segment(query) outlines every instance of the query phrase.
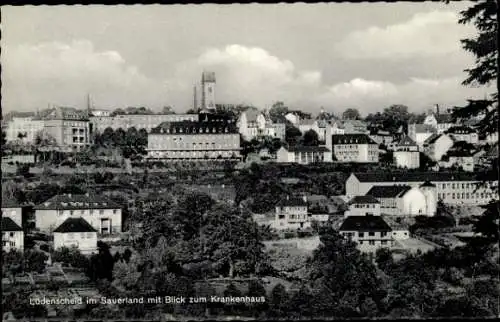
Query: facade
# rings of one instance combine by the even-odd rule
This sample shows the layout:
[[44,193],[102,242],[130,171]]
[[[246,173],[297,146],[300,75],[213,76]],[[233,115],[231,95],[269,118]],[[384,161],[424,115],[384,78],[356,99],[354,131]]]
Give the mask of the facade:
[[238,120],[237,124],[239,132],[243,136],[245,140],[249,141],[253,139],[253,138],[267,136],[274,138],[278,138],[281,140],[285,139],[285,123],[275,123],[263,113],[255,109],[247,109],[246,111],[242,112]]
[[279,230],[292,229],[294,230],[308,228],[312,225],[308,215],[308,205],[306,197],[300,198],[293,198],[287,196],[287,199],[283,200],[276,206],[275,219],[272,227]]
[[201,106],[202,110],[215,111],[216,106],[215,91],[216,80],[214,72],[208,72],[204,71],[202,74],[201,83]]
[[364,196],[354,196],[349,203],[349,209],[344,214],[345,217],[354,216],[364,216],[369,215],[376,216],[380,216],[381,214],[380,202],[376,199],[369,195]]
[[389,248],[393,246],[392,234],[392,230],[389,225],[385,222],[381,216],[374,216],[369,215],[365,216],[350,216],[345,218],[339,229],[340,234],[347,238],[348,238],[357,243],[359,250],[363,252],[375,252],[378,248],[387,247]]
[[438,132],[437,131],[432,125],[424,124],[418,124],[414,123],[408,125],[408,136],[418,145],[421,150],[425,141],[434,134]]
[[2,200],[1,204],[2,218],[7,218],[7,217],[11,219],[18,225],[22,227],[23,227],[23,208],[18,204],[12,201],[8,200]]
[[86,221],[80,217],[76,217],[74,218],[68,218],[54,230],[54,249],[65,247],[69,248],[74,247],[78,248],[82,254],[88,255],[97,252],[97,231]]
[[65,194],[55,196],[40,204],[35,207],[35,227],[41,231],[50,232],[62,223],[69,218],[82,218],[88,222],[97,231],[101,234],[107,234],[120,233],[122,230],[122,213],[121,206],[114,202],[104,197],[97,195],[79,195]]
[[453,138],[449,135],[445,134],[438,134],[430,137],[424,142],[423,149],[424,153],[430,158],[434,161],[440,161],[443,156],[452,148],[455,142]]
[[2,242],[2,250],[8,252],[15,249],[15,250],[24,251],[24,233],[22,227],[15,222],[9,217],[2,217],[1,220]]
[[36,117],[14,117],[7,123],[6,130],[6,136],[5,138],[7,142],[11,142],[19,140],[19,134],[23,135],[22,142],[29,143],[35,143],[36,139],[38,133],[44,129],[44,121]]
[[468,143],[473,144],[475,145],[479,143],[479,139],[477,131],[469,127],[465,126],[456,126],[449,128],[445,133],[449,134],[455,141],[464,141]]
[[418,146],[415,141],[408,136],[404,136],[399,142],[394,145],[394,149],[393,154],[394,160],[396,167],[400,168],[413,169],[420,167],[420,154]]
[[163,123],[148,134],[148,158],[154,160],[168,161],[185,160],[218,160],[229,159],[236,160],[240,159],[240,135],[235,123],[231,120],[215,114],[200,114],[200,120],[195,122],[191,121]]
[[435,195],[425,193],[418,187],[412,187],[405,185],[396,185],[392,186],[373,186],[366,194],[373,197],[380,201],[380,210],[382,214],[396,216],[416,216],[421,215],[434,216],[437,203],[437,199]]
[[319,162],[326,162],[326,161],[331,153],[327,148],[320,146],[291,146],[287,148],[283,146],[276,153],[277,157],[276,162],[281,163],[292,163],[307,164]]
[[331,146],[328,145],[329,141],[327,136],[327,148],[331,149],[333,157],[339,162],[375,163],[379,161],[378,145],[366,134],[346,134],[344,135],[333,135],[331,139]]
[[92,109],[90,112],[90,116],[103,117],[107,117],[111,115],[111,111],[103,109]]
[[465,171],[470,172],[474,172],[474,157],[471,152],[463,151],[448,151],[441,159],[438,163],[439,167],[444,169],[449,168],[455,167],[457,168],[461,168]]
[[90,145],[90,124],[88,114],[84,111],[66,107],[56,107],[43,117],[44,125],[44,131],[49,135],[54,138],[56,143],[61,151],[71,152],[72,151],[79,151]]
[[438,113],[433,113],[426,116],[424,120],[423,124],[429,125],[436,129],[437,134],[440,134],[446,132],[447,130],[455,125],[452,119],[452,115],[448,113],[444,114],[437,112]]
[[130,128],[135,127],[137,130],[144,129],[149,133],[154,128],[158,127],[161,123],[168,122],[198,121],[200,115],[196,114],[123,114],[125,115],[105,116],[90,116],[90,123],[92,124],[93,132],[103,133],[106,128],[111,128],[115,131],[120,128],[125,131]]
[[436,187],[437,200],[441,200],[445,203],[452,204],[462,204],[477,205],[486,204],[493,199],[497,200],[498,196],[494,190],[498,185],[498,181],[492,181],[488,182],[483,186],[475,173],[459,172],[413,172],[375,173],[352,173],[346,181],[346,197],[350,199],[355,196],[367,194],[370,189],[374,186],[383,186],[406,185],[413,187],[419,187],[427,181],[432,180]]

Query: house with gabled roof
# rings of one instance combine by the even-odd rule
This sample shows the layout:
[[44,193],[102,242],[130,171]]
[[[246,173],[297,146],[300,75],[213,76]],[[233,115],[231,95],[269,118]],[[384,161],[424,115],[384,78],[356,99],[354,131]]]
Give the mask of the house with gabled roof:
[[348,204],[349,208],[344,214],[344,217],[355,216],[365,216],[367,215],[380,216],[381,212],[380,211],[380,203],[375,197],[368,195],[363,196],[356,196],[351,199]]
[[285,139],[285,122],[273,122],[269,116],[255,108],[248,108],[240,114],[237,123],[239,133],[243,136],[245,140],[249,141],[253,139],[253,138],[267,136],[274,138],[277,138],[281,140]]
[[430,198],[427,200],[426,194],[418,187],[413,187],[406,185],[394,185],[392,186],[374,186],[368,191],[366,195],[372,196],[380,202],[380,212],[385,215],[402,216],[407,216],[428,215],[432,216],[435,214],[427,214],[427,202],[437,202],[436,198]]
[[286,199],[282,200],[276,205],[275,220],[273,224],[273,228],[280,230],[291,229],[303,229],[311,227],[311,221],[308,214],[308,204],[307,199],[305,196],[301,198],[299,197],[293,197],[287,196]]
[[378,144],[371,139],[367,134],[345,134],[343,135],[337,135],[327,136],[326,147],[332,151],[332,157],[339,162],[375,163],[379,161],[379,155]]
[[344,219],[339,229],[341,235],[357,243],[358,249],[363,252],[374,252],[378,249],[384,247],[393,247],[393,242],[391,234],[392,230],[391,228],[384,220],[381,216],[376,216],[368,215],[366,216],[350,216]]
[[420,167],[420,154],[418,146],[415,141],[408,136],[403,136],[401,140],[397,143],[394,146],[393,156],[396,167],[401,168],[412,169]]
[[9,217],[2,217],[1,220],[2,244],[2,250],[8,252],[12,250],[16,250],[23,251],[24,249],[24,233],[22,227]]
[[54,230],[54,249],[58,249],[62,247],[66,247],[68,248],[75,247],[79,249],[82,254],[91,254],[97,252],[97,230],[92,227],[86,220],[81,217],[76,217],[74,218],[68,218]]
[[92,194],[64,194],[57,195],[36,206],[35,207],[35,227],[41,231],[50,232],[67,219],[70,218],[77,218],[81,217],[84,219],[101,234],[107,234],[120,233],[122,230],[122,212],[121,205],[100,195]]

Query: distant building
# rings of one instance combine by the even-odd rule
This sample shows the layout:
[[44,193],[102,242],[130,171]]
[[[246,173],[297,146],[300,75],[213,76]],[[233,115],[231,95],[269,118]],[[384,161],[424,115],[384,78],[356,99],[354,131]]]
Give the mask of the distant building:
[[276,162],[281,163],[292,163],[307,164],[319,162],[325,162],[329,157],[329,155],[331,159],[331,152],[326,148],[322,146],[291,146],[287,148],[283,146],[277,152],[277,157]]
[[238,160],[241,158],[240,151],[240,135],[235,123],[231,120],[219,115],[206,113],[208,114],[200,114],[199,121],[169,122],[162,123],[148,134],[148,158],[152,160],[168,161],[185,160],[183,161],[210,160],[225,160],[223,159]]
[[396,167],[400,168],[413,169],[420,167],[420,154],[418,146],[409,136],[404,136],[401,140],[394,145],[394,149],[393,154],[394,160]]
[[64,194],[55,196],[36,206],[35,209],[36,228],[46,232],[50,232],[68,218],[72,218],[81,217],[88,222],[101,234],[121,233],[122,229],[122,210],[120,205],[104,197],[98,195]]
[[416,216],[421,215],[434,216],[436,212],[437,202],[436,186],[428,182],[426,182],[421,187],[413,187],[405,185],[381,186],[373,186],[365,195],[375,197],[380,203],[380,211],[382,214],[398,216]]
[[479,143],[479,140],[477,131],[469,127],[463,126],[455,126],[450,128],[444,133],[446,133],[450,135],[455,141],[464,141],[471,144],[475,145]]
[[87,112],[82,110],[78,110],[74,108],[66,107],[57,107],[54,108],[42,117],[44,124],[44,131],[52,137],[54,138],[60,150],[65,152],[80,151],[90,145],[90,127],[89,118]]
[[444,114],[437,112],[438,113],[433,113],[426,116],[423,123],[424,124],[432,126],[437,131],[437,135],[443,133],[456,124],[453,122],[452,115],[448,113]]
[[367,215],[380,216],[381,212],[380,203],[377,199],[369,195],[364,196],[356,196],[351,199],[349,203],[349,209],[344,214],[345,217],[352,216],[365,216]]
[[423,149],[424,153],[431,159],[434,161],[439,161],[450,149],[454,145],[455,141],[450,135],[444,134],[435,134],[430,137],[424,142]]
[[481,186],[481,180],[477,178],[477,174],[464,172],[405,172],[403,171],[390,173],[386,172],[351,173],[346,182],[346,194],[347,198],[351,198],[355,196],[367,194],[370,189],[375,186],[383,186],[406,185],[413,187],[419,187],[427,181],[431,180],[436,185],[437,199],[450,204],[464,204],[479,205],[488,203],[491,199],[498,199],[498,195],[494,192],[499,183],[493,180]]
[[65,247],[69,248],[74,247],[78,248],[82,254],[88,255],[97,252],[97,231],[84,219],[80,217],[76,217],[74,218],[68,218],[54,230],[54,249]]
[[196,114],[119,114],[121,115],[109,116],[90,116],[90,123],[92,124],[93,132],[103,133],[108,127],[115,131],[120,128],[126,131],[130,128],[135,127],[137,130],[144,129],[149,133],[154,128],[158,127],[161,123],[168,122],[198,121],[200,115]]
[[289,229],[300,229],[309,228],[311,224],[308,214],[308,205],[306,197],[300,198],[287,196],[287,198],[279,203],[276,207],[275,220],[273,224],[273,228],[280,230]]
[[417,124],[413,123],[408,125],[408,136],[418,145],[420,149],[422,149],[425,141],[434,134],[438,132],[437,131],[432,125],[424,124]]
[[253,138],[266,136],[283,140],[285,139],[285,124],[272,122],[272,120],[263,113],[255,109],[248,109],[242,112],[237,122],[239,133],[241,133],[245,140],[249,141],[253,139]]
[[[7,142],[11,142],[19,140],[26,143],[35,143],[38,133],[44,129],[44,121],[36,117],[14,117],[9,121],[7,122],[6,131],[6,136],[5,138]],[[23,136],[23,139],[19,138],[19,135]]]
[[103,117],[109,117],[111,115],[111,111],[103,109],[91,109],[90,112],[90,116]]
[[216,107],[215,88],[216,83],[215,72],[210,72],[205,71],[202,73],[201,84],[201,105],[202,111],[205,110],[212,112],[214,112]]
[[360,251],[365,252],[375,252],[377,249],[386,247],[389,248],[393,246],[393,242],[391,234],[392,230],[389,225],[385,222],[381,216],[374,216],[369,215],[365,216],[350,216],[345,218],[339,229],[340,234],[356,242]]
[[346,134],[344,135],[337,135],[327,136],[326,141],[326,147],[332,151],[332,156],[339,162],[375,163],[379,161],[379,157],[378,144],[373,141],[367,134]]
[[24,233],[22,227],[9,217],[4,217],[2,216],[1,220],[2,242],[2,250],[8,252],[15,249],[15,250],[24,251]]
[[369,135],[372,140],[378,144],[383,144],[386,146],[390,145],[393,141],[394,140],[394,136],[388,131],[379,130],[375,130]]
[[344,135],[345,134],[369,134],[368,125],[366,122],[359,120],[343,120]]

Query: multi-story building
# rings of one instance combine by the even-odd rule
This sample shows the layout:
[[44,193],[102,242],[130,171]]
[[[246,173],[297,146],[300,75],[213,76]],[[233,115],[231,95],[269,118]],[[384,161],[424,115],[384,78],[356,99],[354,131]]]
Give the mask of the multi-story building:
[[369,195],[365,196],[356,196],[351,199],[349,203],[349,208],[344,214],[345,217],[352,216],[364,216],[368,215],[379,216],[381,215],[380,201]]
[[435,134],[427,139],[424,143],[423,148],[423,152],[431,159],[436,162],[440,160],[450,149],[454,145],[455,141],[450,135],[446,134]]
[[42,118],[44,122],[44,131],[49,135],[54,138],[56,143],[62,151],[70,152],[73,151],[79,151],[90,145],[90,126],[88,114],[86,111],[78,110],[74,108],[66,107],[56,107],[50,111]]
[[401,140],[394,145],[394,149],[393,154],[395,164],[399,168],[403,168],[412,169],[420,167],[420,154],[418,146],[409,136],[404,136]]
[[237,122],[238,128],[244,139],[248,141],[252,140],[253,138],[266,136],[283,140],[285,139],[285,124],[272,122],[272,120],[263,113],[255,109],[247,109],[246,111],[242,112]]
[[448,134],[456,141],[464,141],[468,143],[473,144],[475,145],[479,143],[479,139],[477,131],[469,127],[465,126],[455,126],[450,128],[444,132]]
[[472,172],[474,171],[474,158],[473,154],[469,151],[461,150],[463,151],[449,151],[444,155],[442,157],[438,164],[440,168],[453,168],[451,167],[461,168],[465,171]]
[[273,224],[274,228],[279,230],[290,229],[302,229],[310,227],[311,223],[308,214],[308,205],[306,197],[301,198],[295,197],[291,197],[287,196],[287,198],[279,203],[276,207],[275,220]]
[[406,185],[380,186],[374,186],[368,191],[366,195],[372,196],[380,202],[380,210],[382,214],[397,216],[415,216],[422,215],[433,216],[436,214],[437,202],[437,197],[436,186],[429,182],[426,182],[418,187],[413,187]]
[[389,225],[385,222],[381,216],[376,216],[369,215],[365,216],[350,216],[345,218],[339,229],[340,234],[356,242],[359,250],[363,252],[373,252],[382,247],[387,247],[389,248],[393,246],[392,233],[391,235],[392,230]]
[[292,163],[307,164],[321,162],[325,162],[330,159],[331,161],[331,152],[326,148],[322,146],[291,146],[287,148],[283,146],[277,151],[276,155],[277,157],[276,162],[281,163]]
[[22,227],[15,222],[9,217],[2,217],[1,220],[2,244],[2,250],[8,252],[12,250],[16,250],[23,251],[24,249],[24,233]]
[[44,121],[37,117],[14,117],[9,121],[7,122],[6,131],[6,141],[9,142],[20,140],[25,143],[35,143],[37,135],[44,129]]
[[172,161],[177,160],[204,160],[231,159],[235,160],[240,159],[240,135],[235,123],[231,120],[219,115],[206,113],[207,114],[200,114],[199,122],[187,121],[182,122],[162,123],[148,134],[148,158],[154,160]]
[[365,195],[374,186],[383,186],[406,185],[413,187],[419,187],[426,181],[433,181],[436,187],[437,198],[445,203],[452,204],[466,204],[477,205],[486,204],[493,199],[497,200],[498,196],[495,192],[498,182],[492,180],[483,184],[481,180],[477,178],[477,174],[465,172],[403,172],[384,172],[352,173],[346,181],[346,197],[351,198],[358,195]]
[[121,115],[109,116],[91,116],[90,121],[93,132],[103,133],[107,127],[116,131],[120,128],[126,131],[128,129],[133,127],[137,129],[144,129],[149,133],[152,129],[157,127],[162,123],[167,122],[198,121],[200,115],[196,114],[119,114]]
[[332,157],[339,162],[377,163],[379,160],[378,144],[373,141],[367,134],[346,134],[344,135],[337,135],[327,136],[326,141],[326,147],[332,151]]
[[122,230],[122,210],[120,205],[104,197],[98,195],[82,194],[77,195],[67,194],[55,196],[36,206],[35,207],[35,227],[44,232],[50,232],[68,218],[82,218],[89,222],[100,234],[107,234],[120,233]]
[[420,149],[423,148],[423,145],[426,140],[434,134],[438,132],[437,131],[432,125],[424,124],[419,124],[413,123],[408,125],[408,136],[418,145]]
[[57,227],[54,231],[54,249],[58,249],[63,247],[70,248],[75,247],[79,249],[82,254],[88,255],[97,252],[97,231],[84,219],[80,217],[75,217],[73,218],[68,218]]

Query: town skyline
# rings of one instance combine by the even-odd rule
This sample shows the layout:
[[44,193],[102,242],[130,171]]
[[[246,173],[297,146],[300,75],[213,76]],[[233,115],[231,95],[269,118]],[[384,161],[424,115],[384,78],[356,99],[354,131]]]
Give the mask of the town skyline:
[[[317,114],[321,108],[339,114],[348,108],[357,108],[364,116],[395,104],[407,105],[410,112],[421,113],[437,104],[446,107],[465,104],[467,98],[482,98],[489,92],[485,89],[469,88],[459,85],[465,77],[463,70],[473,63],[473,57],[460,48],[459,40],[472,33],[473,27],[458,24],[458,13],[469,5],[465,3],[394,4],[387,6],[372,4],[263,5],[203,6],[144,6],[107,8],[98,6],[82,7],[4,7],[2,103],[4,113],[12,111],[33,111],[46,108],[48,104],[86,108],[86,95],[90,93],[96,108],[115,109],[130,106],[144,106],[158,112],[164,106],[171,106],[179,114],[192,108],[193,88],[203,70],[215,71],[217,78],[217,104],[253,104],[260,109],[269,109],[274,102],[282,101],[291,108]],[[127,42],[127,35],[134,35],[134,44]]]

